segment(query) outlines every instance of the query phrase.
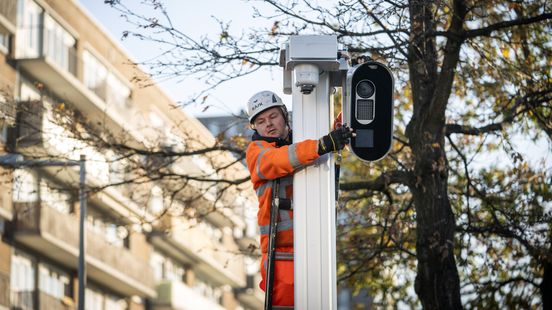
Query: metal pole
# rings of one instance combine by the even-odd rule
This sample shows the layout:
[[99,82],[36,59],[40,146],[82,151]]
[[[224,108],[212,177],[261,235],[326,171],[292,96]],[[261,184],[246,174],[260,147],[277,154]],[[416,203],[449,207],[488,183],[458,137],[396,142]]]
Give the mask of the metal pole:
[[[336,288],[336,255],[335,232],[335,194],[333,157],[327,154],[319,159],[315,164],[294,174],[294,242],[295,260],[294,264],[295,284],[295,309],[337,309]],[[298,87],[293,87],[293,140],[316,139],[328,133],[330,129],[330,94],[329,73],[325,72],[320,75],[319,83],[309,95],[302,94]]]
[[85,160],[85,155],[81,155],[79,163],[80,167],[80,177],[79,188],[80,206],[79,229],[79,249],[78,272],[78,310],[85,310],[85,298],[86,276],[85,253],[85,223],[87,203],[86,198],[86,190],[85,185],[86,177]]

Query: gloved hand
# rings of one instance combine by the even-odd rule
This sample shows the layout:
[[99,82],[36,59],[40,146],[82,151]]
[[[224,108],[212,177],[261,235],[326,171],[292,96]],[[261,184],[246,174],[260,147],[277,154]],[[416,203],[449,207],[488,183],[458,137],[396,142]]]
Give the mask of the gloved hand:
[[342,126],[332,131],[328,134],[319,139],[318,148],[318,154],[321,155],[331,152],[334,152],[343,149],[345,145],[349,143],[349,139],[353,136],[352,129],[346,126]]

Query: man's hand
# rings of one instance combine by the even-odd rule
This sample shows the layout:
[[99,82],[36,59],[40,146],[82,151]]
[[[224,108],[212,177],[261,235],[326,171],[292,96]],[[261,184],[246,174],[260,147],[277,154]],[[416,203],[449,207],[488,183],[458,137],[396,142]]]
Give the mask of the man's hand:
[[346,126],[342,126],[332,131],[328,134],[319,139],[318,148],[318,154],[321,155],[331,152],[334,152],[343,149],[345,145],[349,143],[349,140],[353,135],[352,129]]

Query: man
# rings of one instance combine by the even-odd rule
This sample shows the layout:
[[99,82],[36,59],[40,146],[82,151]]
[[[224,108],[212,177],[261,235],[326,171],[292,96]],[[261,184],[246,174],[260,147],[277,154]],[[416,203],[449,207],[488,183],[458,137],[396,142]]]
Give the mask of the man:
[[262,280],[260,284],[261,289],[265,290],[267,278],[267,267],[270,219],[270,213],[272,204],[273,192],[278,192],[280,210],[278,216],[275,252],[274,278],[272,296],[272,305],[279,306],[294,306],[293,233],[293,212],[292,208],[293,184],[293,173],[298,169],[311,164],[321,155],[343,149],[352,135],[351,129],[344,125],[318,140],[306,140],[293,144],[288,112],[281,99],[274,93],[270,91],[263,91],[252,96],[248,102],[248,112],[250,125],[255,132],[246,152],[246,162],[251,175],[251,179],[259,200],[258,223],[260,227],[262,256],[261,265],[261,272]]

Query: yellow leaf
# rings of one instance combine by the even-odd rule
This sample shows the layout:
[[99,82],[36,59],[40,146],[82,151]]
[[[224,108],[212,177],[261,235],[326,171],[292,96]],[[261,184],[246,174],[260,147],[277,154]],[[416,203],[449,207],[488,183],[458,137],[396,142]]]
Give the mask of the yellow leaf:
[[501,49],[503,57],[505,58],[509,58],[509,55],[510,51],[508,47],[504,47]]

